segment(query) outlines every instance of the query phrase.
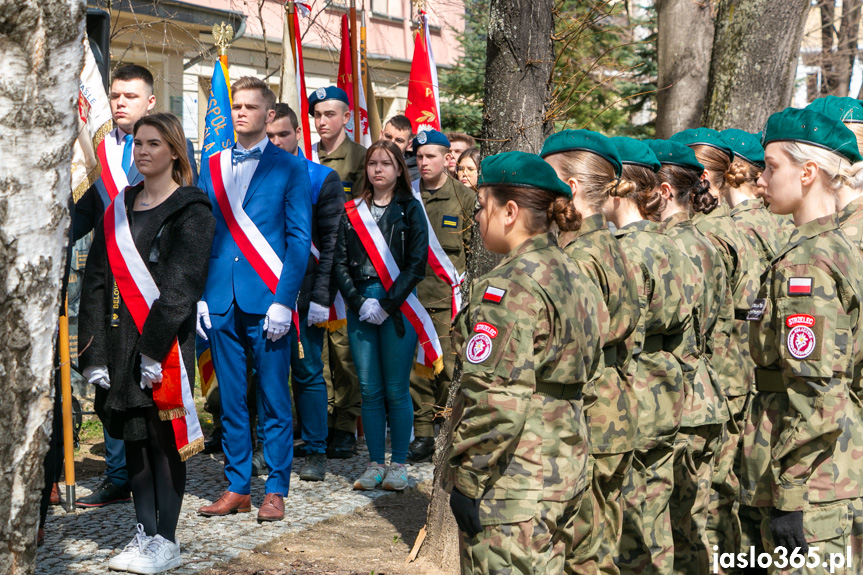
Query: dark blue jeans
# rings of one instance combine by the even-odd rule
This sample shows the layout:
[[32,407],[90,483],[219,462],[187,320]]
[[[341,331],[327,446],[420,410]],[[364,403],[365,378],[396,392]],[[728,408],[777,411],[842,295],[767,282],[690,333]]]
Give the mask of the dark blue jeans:
[[[413,421],[413,406],[409,392],[410,372],[415,360],[418,335],[404,317],[405,335],[400,338],[396,333],[393,321],[390,317],[380,326],[360,321],[357,310],[347,309],[347,318],[350,347],[358,375],[362,397],[362,419],[371,462],[385,463],[385,445],[387,421],[387,412],[384,405],[384,398],[388,406],[392,449],[392,462],[405,464]],[[357,284],[359,292],[363,297],[381,299],[387,294],[379,280],[368,280]]]
[[105,455],[106,467],[106,475],[116,487],[125,490],[130,490],[129,479],[126,463],[125,444],[122,439],[116,439],[110,436],[103,428],[103,436],[105,441],[106,457]]
[[[322,351],[326,329],[315,326],[307,326],[308,309],[299,313],[300,338],[305,356],[300,360],[295,326],[291,325],[289,336],[291,343],[291,384],[302,436],[307,453],[326,453],[328,395],[323,373]],[[258,440],[264,442],[264,430],[259,416],[257,428]],[[258,413],[262,413],[261,394],[257,392],[256,396]]]

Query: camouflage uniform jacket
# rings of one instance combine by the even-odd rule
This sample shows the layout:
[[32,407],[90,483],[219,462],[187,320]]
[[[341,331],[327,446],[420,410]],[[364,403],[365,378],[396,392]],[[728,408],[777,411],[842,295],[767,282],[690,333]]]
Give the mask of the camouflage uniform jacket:
[[730,340],[708,351],[710,356],[719,355],[718,360],[712,363],[726,396],[736,397],[748,394],[751,388],[751,374],[740,347],[741,341],[745,341],[748,336],[742,332],[746,330],[744,323],[758,287],[760,274],[757,267],[757,254],[749,246],[731,216],[727,204],[723,203],[709,214],[697,214],[693,219],[694,226],[706,236],[716,247],[722,257],[732,300],[732,310],[724,307],[719,319],[722,334],[730,332]]
[[863,252],[863,196],[852,201],[842,210],[836,216],[840,229],[845,233],[849,240]]
[[637,400],[630,376],[634,333],[640,314],[635,279],[636,268],[628,261],[619,243],[609,229],[605,217],[601,213],[585,218],[579,231],[561,234],[560,244],[564,251],[599,288],[611,316],[610,330],[606,335],[606,346],[604,350],[604,366],[600,375],[585,391],[585,409],[590,436],[590,452],[606,454],[623,453],[634,449],[638,423]]
[[758,257],[757,271],[760,285],[760,275],[768,269],[774,257],[782,249],[788,237],[777,224],[776,216],[770,213],[761,199],[752,199],[739,203],[730,210],[730,215],[736,223],[744,239],[756,250]]
[[454,407],[454,436],[448,459],[448,481],[469,497],[481,499],[480,516],[484,525],[525,521],[535,516],[537,501],[569,501],[585,489],[588,448],[587,430],[583,412],[582,387],[596,375],[610,317],[599,292],[558,247],[553,236],[540,233],[509,253],[495,269],[472,284],[469,302],[456,319],[453,345],[462,362],[461,392]]
[[788,511],[805,509],[810,504],[863,497],[863,468],[860,464],[860,454],[863,450],[863,409],[860,402],[860,382],[853,379],[853,369],[863,356],[863,260],[858,250],[839,229],[836,217],[828,215],[797,228],[766,274],[751,313],[751,354],[757,365],[756,384],[758,390],[744,435],[741,491],[742,501],[753,506],[769,506]]
[[[477,194],[453,178],[448,177],[443,186],[433,194],[426,191],[424,184],[420,181],[420,192],[429,220],[442,248],[460,273],[464,273],[467,263],[467,249],[471,244],[473,216]],[[451,285],[441,280],[435,273],[428,263],[425,278],[417,287],[417,298],[428,309],[451,309],[453,291]]]
[[365,176],[364,171],[366,148],[346,136],[342,143],[334,150],[330,152],[323,150],[318,143],[318,153],[319,163],[336,171],[341,179],[345,195],[345,202],[360,196],[364,184]]
[[636,449],[648,450],[660,445],[672,446],[682,419],[685,393],[683,358],[673,355],[679,340],[692,332],[694,301],[690,300],[692,293],[682,279],[694,276],[693,263],[676,248],[670,238],[663,234],[660,224],[644,220],[619,228],[615,234],[628,260],[641,271],[635,276],[641,314],[634,334],[634,356],[631,368],[631,377],[638,402],[638,433],[636,439]]
[[726,345],[731,331],[723,332],[719,330],[724,327],[719,319],[723,309],[728,309],[731,303],[722,258],[711,242],[696,229],[687,213],[679,212],[662,221],[662,228],[682,253],[689,258],[694,266],[687,269],[696,275],[682,278],[691,295],[690,301],[696,302],[693,314],[693,324],[689,334],[681,339],[674,354],[683,359],[685,372],[688,378],[688,391],[685,401],[681,427],[691,427],[723,423],[729,419],[727,404],[708,351],[721,344]]

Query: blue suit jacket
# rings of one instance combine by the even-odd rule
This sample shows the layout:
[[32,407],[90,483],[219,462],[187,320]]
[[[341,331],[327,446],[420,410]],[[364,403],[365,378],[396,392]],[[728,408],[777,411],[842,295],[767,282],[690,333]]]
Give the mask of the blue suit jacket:
[[264,315],[272,302],[294,308],[307,265],[311,241],[311,184],[305,162],[268,142],[253,176],[243,202],[243,209],[283,262],[283,269],[274,295],[245,258],[231,235],[214,195],[208,162],[203,160],[199,185],[210,198],[216,222],[216,228],[203,300],[207,302],[210,314],[225,314],[234,300],[245,313]]

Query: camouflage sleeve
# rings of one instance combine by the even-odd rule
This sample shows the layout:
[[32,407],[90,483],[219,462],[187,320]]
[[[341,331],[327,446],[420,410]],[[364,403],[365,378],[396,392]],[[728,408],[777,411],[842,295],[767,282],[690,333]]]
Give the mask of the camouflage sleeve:
[[788,413],[776,413],[774,434],[781,439],[774,444],[772,454],[775,491],[774,506],[782,510],[801,510],[807,505],[808,482],[810,475],[824,457],[831,454],[835,458],[843,447],[836,442],[848,420],[845,414],[852,408],[846,382],[851,369],[852,323],[841,302],[842,288],[827,271],[812,265],[790,265],[776,270],[772,286],[773,306],[770,312],[774,339],[764,344],[774,346],[774,351],[766,350],[768,356],[777,357],[788,395]]
[[571,259],[582,273],[599,289],[602,294],[604,302],[607,302],[609,297],[609,282],[606,273],[601,264],[597,261],[586,251],[579,249],[573,249],[568,254]]
[[[523,429],[531,397],[535,390],[535,346],[548,341],[549,315],[544,303],[526,288],[501,278],[488,278],[473,285],[470,314],[463,323],[465,343],[461,355],[463,370],[461,381],[463,405],[462,417],[455,430],[449,459],[454,485],[464,494],[473,498],[481,497],[487,486],[508,464]],[[499,304],[493,300],[501,296]]]

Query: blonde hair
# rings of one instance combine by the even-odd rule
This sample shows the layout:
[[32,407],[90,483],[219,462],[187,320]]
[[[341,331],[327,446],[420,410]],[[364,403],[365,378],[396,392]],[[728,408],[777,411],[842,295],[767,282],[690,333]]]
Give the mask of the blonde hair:
[[275,109],[276,99],[275,94],[266,82],[258,78],[251,76],[243,76],[231,84],[231,97],[233,98],[237,92],[245,90],[258,90],[264,99],[268,110]]
[[572,177],[579,182],[580,188],[579,193],[583,195],[585,201],[593,210],[599,210],[611,195],[623,197],[634,191],[635,187],[630,181],[625,190],[617,190],[619,182],[612,164],[601,156],[589,151],[578,150],[552,154],[545,158],[547,162],[553,166],[565,183]]
[[764,169],[746,160],[735,158],[735,160],[731,165],[725,175],[725,180],[727,184],[734,188],[740,188],[747,184],[757,186],[757,181]]
[[857,140],[858,150],[863,154],[863,123],[857,122],[845,122],[844,124],[847,128],[853,132]]
[[808,162],[814,162],[825,175],[828,183],[828,190],[837,195],[843,185],[855,190],[863,190],[863,162],[852,163],[846,157],[831,151],[809,144],[793,141],[781,142],[784,150],[789,156],[795,166],[801,167]]

